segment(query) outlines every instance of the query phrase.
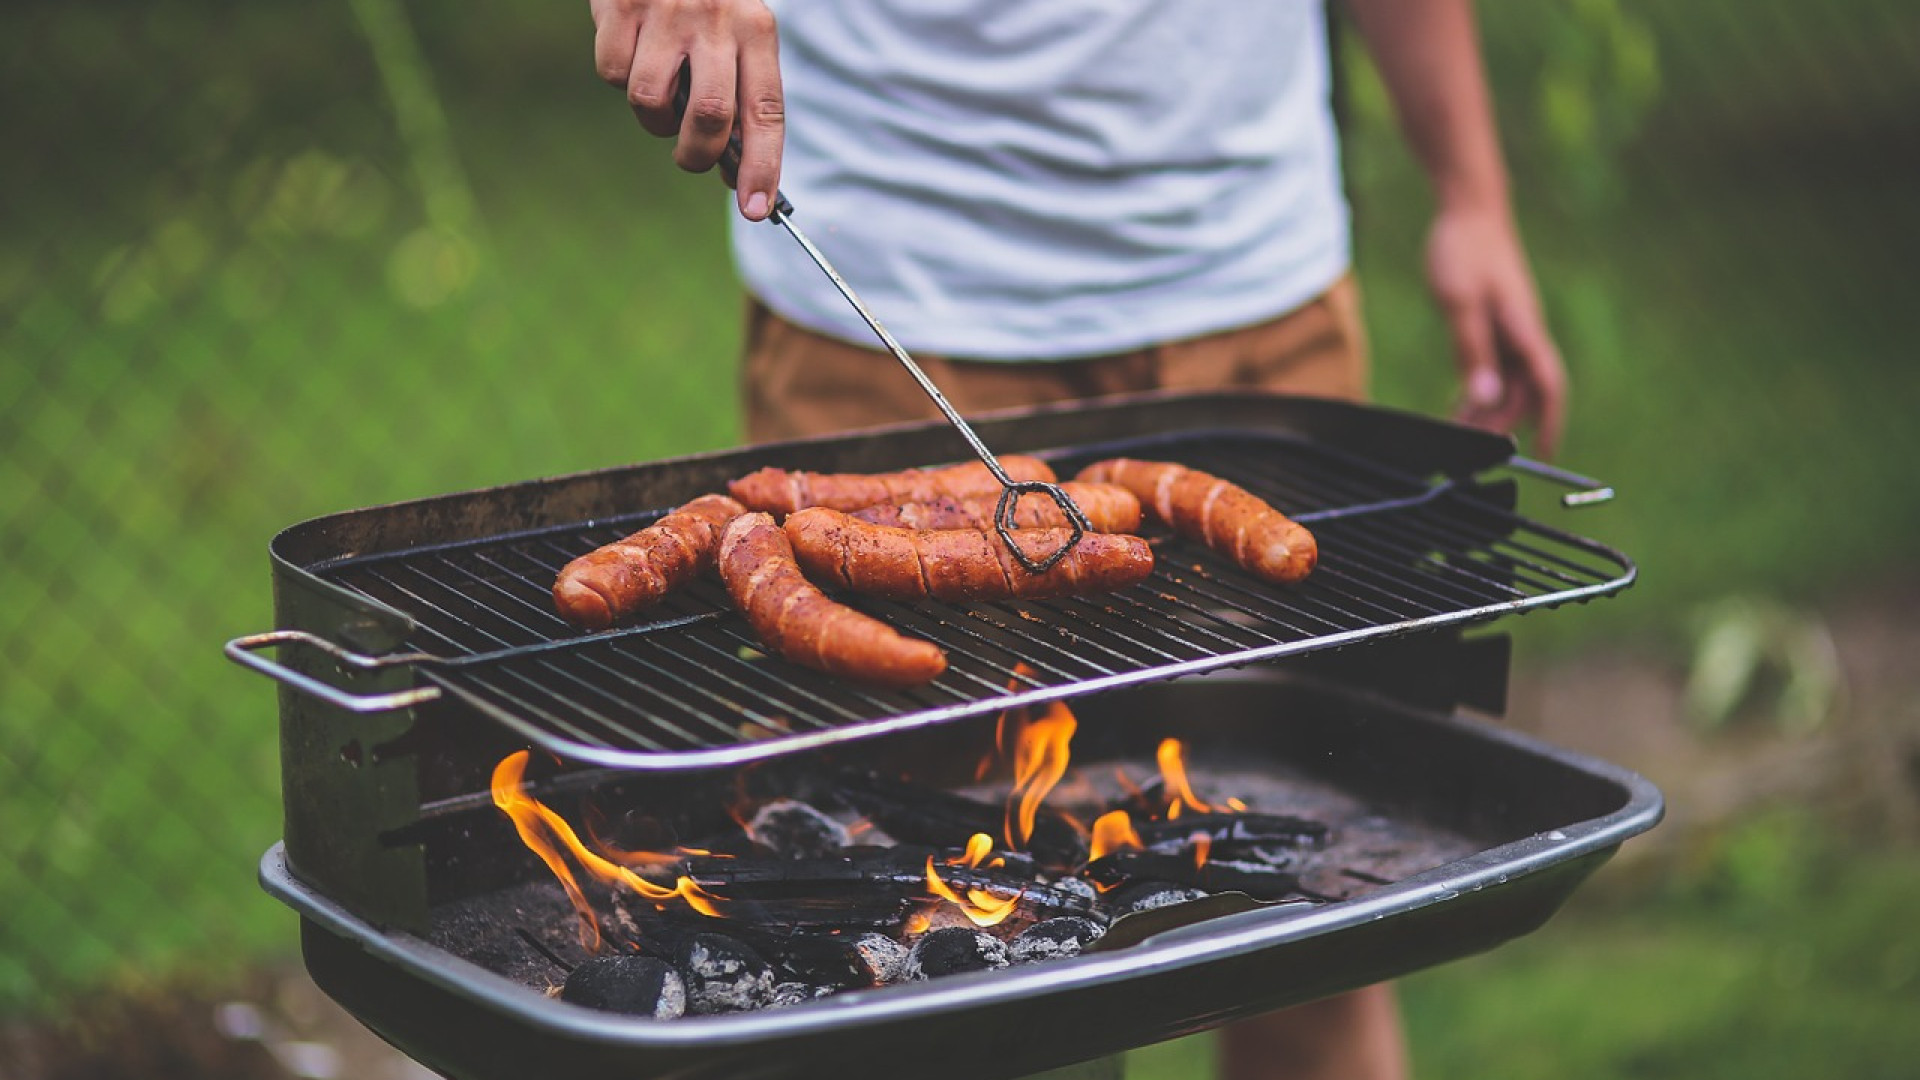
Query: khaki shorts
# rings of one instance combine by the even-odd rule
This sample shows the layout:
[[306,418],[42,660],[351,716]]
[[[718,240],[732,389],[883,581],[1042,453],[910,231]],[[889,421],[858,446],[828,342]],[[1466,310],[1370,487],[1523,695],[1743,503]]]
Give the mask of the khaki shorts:
[[[1356,399],[1367,394],[1368,361],[1357,286],[1350,274],[1303,307],[1266,323],[1108,356],[1055,362],[972,361],[917,353],[914,359],[963,415],[1063,400],[1162,389],[1245,389]],[[935,405],[893,357],[883,351],[851,345],[796,326],[749,297],[742,388],[749,440],[756,442],[821,434],[940,415]]]

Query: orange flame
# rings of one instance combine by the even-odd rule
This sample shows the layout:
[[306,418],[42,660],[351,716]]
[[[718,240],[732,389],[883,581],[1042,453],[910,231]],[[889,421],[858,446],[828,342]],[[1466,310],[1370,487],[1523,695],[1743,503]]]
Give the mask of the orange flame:
[[1129,814],[1124,810],[1113,810],[1096,819],[1091,832],[1089,861],[1095,860],[1122,849],[1140,849],[1144,846],[1132,825]]
[[1189,841],[1192,847],[1194,859],[1194,864],[1197,869],[1204,867],[1208,860],[1211,846],[1211,834],[1204,832],[1196,832],[1189,837]]
[[[928,891],[957,906],[975,926],[986,927],[996,925],[1004,920],[1014,911],[1023,892],[1010,897],[1001,897],[983,889],[968,889],[963,898],[938,875],[933,857],[929,856],[926,862],[926,876]],[[976,833],[970,838],[965,855],[950,861],[950,865],[978,866],[992,850],[992,838],[986,833]]]
[[531,753],[523,750],[509,755],[497,764],[491,780],[493,803],[510,818],[524,843],[542,859],[563,885],[581,920],[580,941],[589,952],[598,952],[601,942],[597,919],[559,851],[563,846],[588,872],[603,883],[624,885],[646,899],[661,902],[677,897],[699,913],[711,917],[723,917],[718,909],[719,898],[704,891],[690,877],[680,876],[672,889],[657,885],[629,869],[586,849],[564,817],[520,790]]
[[1066,772],[1070,757],[1069,745],[1078,721],[1064,703],[1052,702],[1044,715],[1021,725],[1016,735],[1014,748],[1015,784],[1009,795],[1006,809],[1005,834],[1009,850],[1024,850],[1032,835],[1039,807]]
[[1183,804],[1198,812],[1211,812],[1213,808],[1194,795],[1189,784],[1184,762],[1184,746],[1178,739],[1168,738],[1159,743],[1157,759],[1162,778],[1164,790],[1170,793],[1172,797],[1167,813],[1168,820],[1176,819],[1179,815]]

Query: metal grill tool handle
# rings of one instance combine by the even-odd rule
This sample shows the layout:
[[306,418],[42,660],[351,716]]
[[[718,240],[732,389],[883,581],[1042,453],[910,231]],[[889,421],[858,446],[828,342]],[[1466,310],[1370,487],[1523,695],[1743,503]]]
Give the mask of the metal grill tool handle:
[[[994,529],[1020,564],[1031,573],[1043,573],[1058,563],[1091,528],[1086,516],[1068,494],[1056,484],[1037,481],[1014,481],[989,449],[919,365],[877,319],[819,249],[792,223],[793,204],[776,190],[767,222],[781,225],[826,276],[888,350],[909,373],[1002,487],[994,516]],[[1019,497],[1031,493],[1045,494],[1059,506],[1071,527],[1071,535],[1057,550],[1037,560],[1029,556],[1013,539]],[[718,163],[730,186],[736,181],[742,153],[740,135],[735,131]],[[683,66],[675,97],[676,112],[685,115],[690,74]]]

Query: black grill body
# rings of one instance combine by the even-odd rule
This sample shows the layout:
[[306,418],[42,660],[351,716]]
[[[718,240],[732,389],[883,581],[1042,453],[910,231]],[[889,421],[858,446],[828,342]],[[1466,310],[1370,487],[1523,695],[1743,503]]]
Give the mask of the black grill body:
[[[1302,586],[1266,588],[1192,543],[1154,535],[1157,568],[1150,582],[1106,597],[1018,604],[861,606],[949,649],[952,670],[928,688],[867,690],[752,653],[753,636],[714,583],[700,583],[629,625],[583,635],[553,617],[546,589],[565,561],[758,467],[874,472],[962,459],[967,449],[951,428],[930,423],[726,451],[333,515],[288,528],[271,545],[277,627],[324,648],[287,648],[270,664],[230,645],[229,654],[279,677],[286,837],[262,862],[265,887],[300,912],[309,969],[325,989],[400,1048],[448,1075],[501,1077],[609,1067],[634,1077],[864,1074],[881,1061],[933,1075],[1016,1076],[1116,1052],[1471,954],[1534,928],[1624,840],[1658,821],[1661,799],[1640,777],[1462,719],[1462,711],[1504,711],[1505,642],[1478,629],[1503,615],[1606,596],[1632,583],[1634,566],[1616,551],[1517,515],[1510,440],[1383,409],[1310,399],[1161,394],[979,418],[975,428],[996,451],[1040,454],[1065,475],[1101,456],[1176,459],[1243,484],[1316,531],[1322,562]],[[487,773],[503,755],[531,744],[568,761],[553,791],[623,786],[672,807],[713,799],[747,769],[807,768],[812,760],[873,760],[922,775],[957,755],[950,741],[985,738],[1004,708],[1070,697],[1086,738],[1156,738],[1190,726],[1197,745],[1240,745],[1281,767],[1307,770],[1396,816],[1471,836],[1475,851],[1331,905],[1173,911],[1160,931],[1124,949],[1026,969],[846,995],[759,1014],[653,1022],[590,1013],[544,997],[427,944],[436,910],[543,872],[488,803]]]

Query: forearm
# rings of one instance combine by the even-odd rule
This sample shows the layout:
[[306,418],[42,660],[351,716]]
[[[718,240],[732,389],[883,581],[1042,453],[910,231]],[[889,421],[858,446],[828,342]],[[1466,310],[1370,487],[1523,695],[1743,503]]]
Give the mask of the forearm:
[[1509,206],[1508,181],[1485,77],[1472,0],[1345,0],[1395,106],[1406,139],[1431,180],[1437,199],[1443,208],[1507,214]]

